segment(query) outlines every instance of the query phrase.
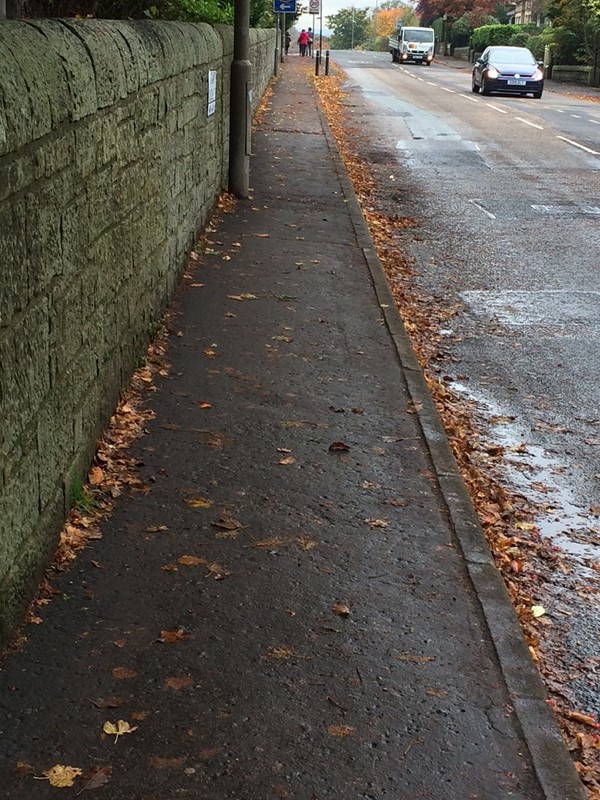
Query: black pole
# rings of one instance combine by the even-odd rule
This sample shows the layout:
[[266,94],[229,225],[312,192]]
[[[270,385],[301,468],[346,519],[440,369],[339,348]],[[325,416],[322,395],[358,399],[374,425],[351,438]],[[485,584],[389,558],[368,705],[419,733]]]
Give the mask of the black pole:
[[252,68],[250,60],[249,33],[250,0],[235,0],[234,11],[234,57],[231,68],[230,119],[229,164],[229,189],[235,196],[246,198],[249,194],[249,167],[251,147],[251,112],[250,99]]
[[285,39],[287,31],[286,16],[286,12],[283,12],[282,17],[281,41],[280,46],[281,44],[281,54],[280,59],[282,64],[284,62],[285,46]]

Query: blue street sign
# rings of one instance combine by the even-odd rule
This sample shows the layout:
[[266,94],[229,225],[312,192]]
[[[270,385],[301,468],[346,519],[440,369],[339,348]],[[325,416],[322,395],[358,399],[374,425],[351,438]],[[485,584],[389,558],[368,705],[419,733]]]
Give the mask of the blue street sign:
[[296,13],[296,0],[273,0],[273,9],[274,13]]

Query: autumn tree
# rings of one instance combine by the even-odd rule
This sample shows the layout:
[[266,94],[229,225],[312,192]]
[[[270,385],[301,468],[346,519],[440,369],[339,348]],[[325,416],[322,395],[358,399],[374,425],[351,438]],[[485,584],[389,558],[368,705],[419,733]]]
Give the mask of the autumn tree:
[[410,6],[398,4],[395,8],[381,9],[374,14],[373,19],[374,32],[378,36],[388,37],[393,35],[396,30],[396,24],[398,20],[402,20],[403,24],[410,26],[419,26],[418,18],[413,8]]
[[417,0],[416,12],[422,24],[429,24],[434,20],[442,17],[446,14],[452,21],[467,15],[473,27],[479,25],[484,18],[494,15],[497,9],[497,0]]

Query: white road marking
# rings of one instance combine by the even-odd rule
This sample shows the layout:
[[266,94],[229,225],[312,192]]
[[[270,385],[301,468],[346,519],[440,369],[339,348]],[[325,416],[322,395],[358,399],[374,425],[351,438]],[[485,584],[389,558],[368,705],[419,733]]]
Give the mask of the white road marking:
[[476,103],[479,102],[479,99],[467,94],[460,94],[460,96],[471,101]]
[[508,113],[507,111],[496,106],[490,103],[486,103],[487,106],[499,112],[504,114]]
[[456,93],[455,91],[446,87],[441,87],[442,89],[443,90],[448,92],[449,93]]
[[438,85],[432,82],[428,81],[427,80],[428,85],[432,86],[436,86]]
[[575,114],[571,114],[571,117],[580,119],[582,117],[579,115]]
[[600,124],[600,121],[593,119],[588,119],[589,122],[596,124]]
[[523,118],[517,117],[514,118],[517,120],[523,122],[523,123],[540,130],[544,130],[545,129],[541,126],[537,124],[531,122]]
[[562,114],[567,113],[564,110],[556,109],[557,113],[561,113]]
[[487,210],[482,204],[482,201],[474,200],[476,199],[472,199],[468,202],[470,202],[482,211],[491,219],[496,219],[496,216],[492,213]]
[[591,149],[585,146],[567,138],[562,136],[557,136],[557,138],[566,142],[593,155],[600,155],[600,152]]

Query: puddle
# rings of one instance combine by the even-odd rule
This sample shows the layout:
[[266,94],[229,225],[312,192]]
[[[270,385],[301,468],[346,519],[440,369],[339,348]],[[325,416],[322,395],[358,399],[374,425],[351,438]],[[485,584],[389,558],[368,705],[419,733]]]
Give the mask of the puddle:
[[[591,515],[588,510],[577,504],[570,489],[566,484],[567,477],[572,471],[571,466],[560,463],[539,446],[528,443],[530,437],[522,427],[511,421],[500,424],[489,424],[495,443],[505,447],[504,469],[505,483],[534,503],[548,507],[548,513],[541,515],[534,520],[542,536],[551,540],[554,545],[570,555],[578,562],[580,574],[588,578],[593,576],[597,578],[598,574],[589,568],[585,562],[589,560],[600,561],[600,519]],[[506,413],[487,397],[458,382],[452,382],[452,388],[460,395],[474,401],[488,418],[506,418]]]

